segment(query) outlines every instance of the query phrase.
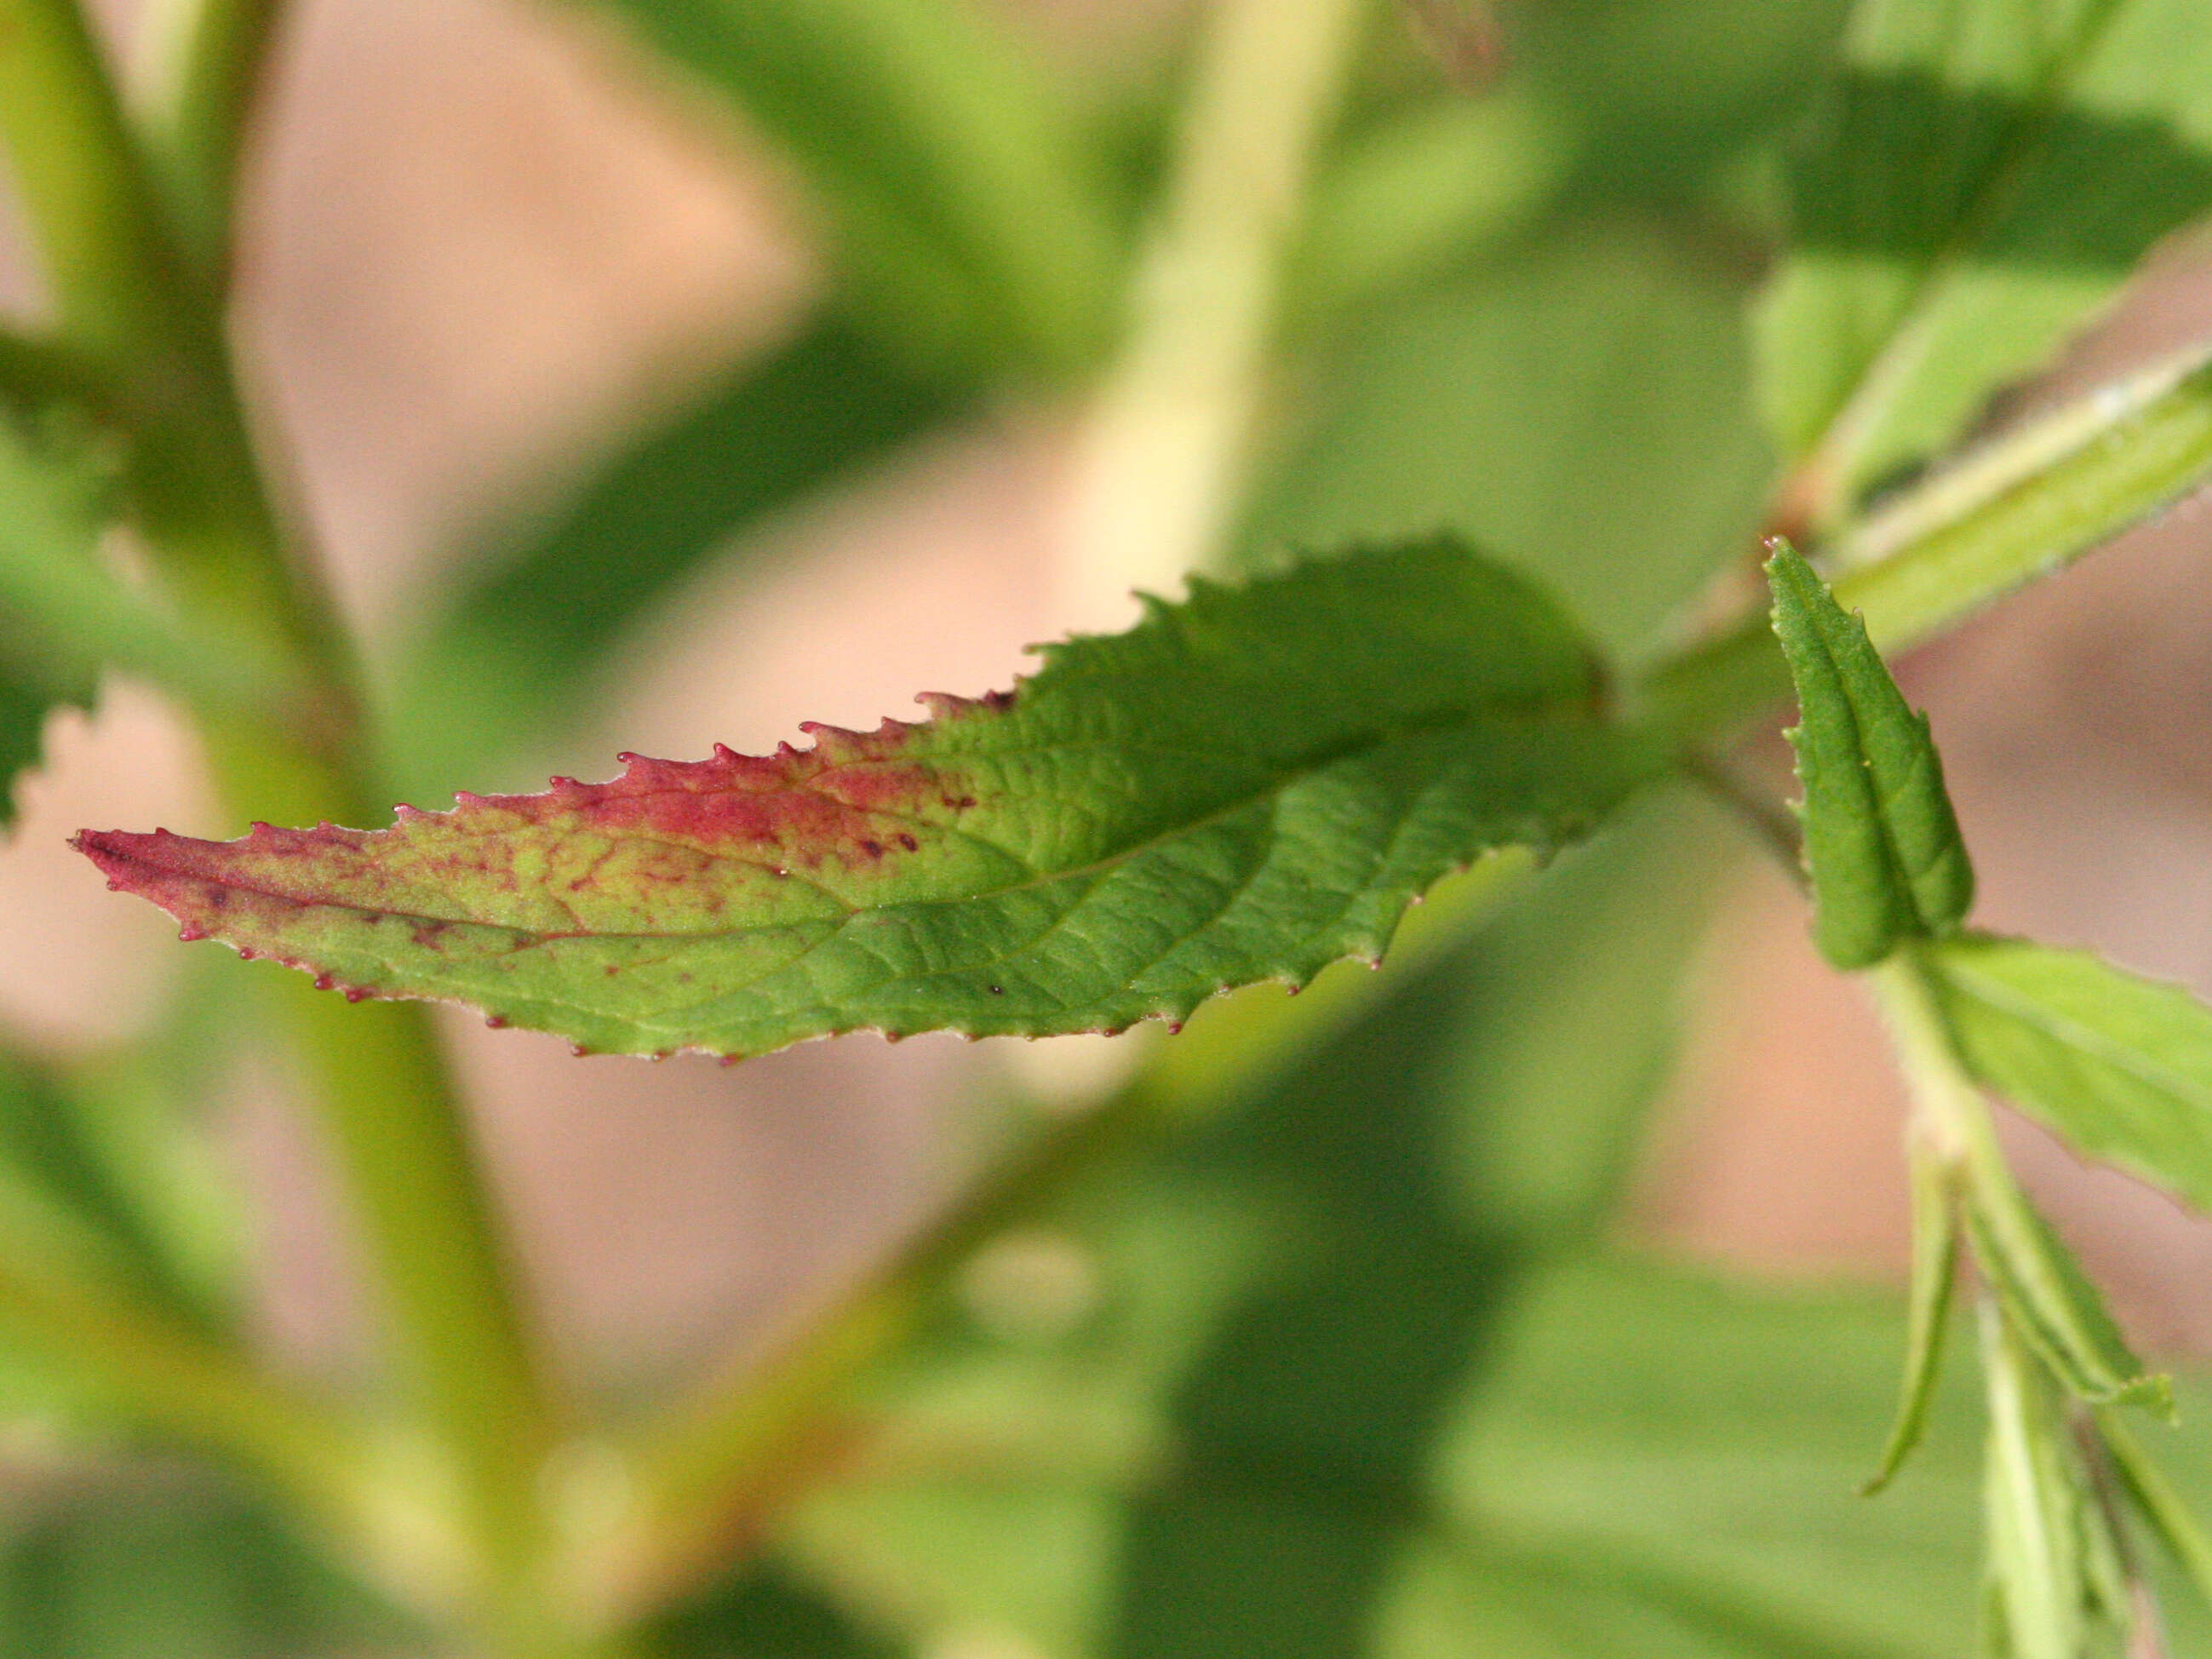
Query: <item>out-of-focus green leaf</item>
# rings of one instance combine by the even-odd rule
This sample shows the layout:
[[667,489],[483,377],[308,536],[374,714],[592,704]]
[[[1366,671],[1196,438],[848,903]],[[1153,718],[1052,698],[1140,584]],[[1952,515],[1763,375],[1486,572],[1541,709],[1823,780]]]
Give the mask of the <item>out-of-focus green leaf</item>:
[[2123,972],[2087,952],[2052,949],[2021,940],[1975,933],[1947,942],[1926,957],[1961,1054],[1976,1075],[2084,1152],[2111,1162],[2180,1196],[2199,1209],[2212,1210],[2212,1012],[2182,988]]
[[[97,665],[51,636],[21,614],[14,582],[0,579],[0,832],[14,821],[14,778],[37,761],[45,715],[58,702],[88,708],[94,690]],[[0,578],[9,569],[21,574],[26,587],[42,567],[90,562],[95,528],[80,480],[72,479],[38,453],[12,418],[0,411]]]
[[1894,1389],[1895,1314],[1885,1299],[1745,1291],[1634,1262],[1576,1258],[1558,1266],[1468,1209],[1455,1080],[1475,1062],[1457,1042],[1497,986],[1480,943],[1447,959],[1249,1110],[1136,1173],[1105,1172],[1087,1202],[1053,1218],[1096,1270],[1096,1310],[1050,1346],[969,1336],[887,1385],[873,1441],[864,1437],[842,1483],[806,1501],[788,1537],[805,1573],[854,1607],[925,1638],[1003,1634],[1058,1659],[1106,1652],[1422,1655],[1468,1650],[1598,1659],[1628,1654],[1957,1659],[1972,1627],[1977,1441],[1971,1392],[1954,1376],[1936,1386],[1916,1476],[1875,1504],[1853,1496]]
[[576,720],[605,684],[606,654],[702,564],[763,518],[858,470],[965,404],[962,386],[908,373],[847,320],[830,313],[763,362],[746,363],[672,416],[640,431],[549,513],[482,554],[405,659],[387,696],[391,775],[403,799],[438,799],[512,762],[526,746],[542,746]]
[[1649,1105],[1665,1082],[1676,1051],[1691,963],[1735,848],[1729,828],[1704,800],[1684,791],[1657,794],[1631,808],[1602,838],[1565,856],[1535,890],[1486,928],[1469,949],[1475,988],[1466,999],[1443,1089],[1452,1107],[1447,1153],[1451,1177],[1476,1215],[1517,1237],[1553,1243],[1590,1234],[1609,1218],[1632,1166]]
[[420,1650],[420,1636],[309,1554],[261,1509],[206,1474],[173,1465],[90,1474],[52,1493],[23,1492],[0,1516],[0,1656],[14,1659],[244,1659],[249,1656],[344,1652],[368,1659]]
[[1740,282],[1648,236],[1574,234],[1384,316],[1318,377],[1310,426],[1266,487],[1247,544],[1310,545],[1451,528],[1556,588],[1606,647],[1620,654],[1647,646],[1658,623],[1695,592],[1721,560],[1748,544],[1771,465],[1746,403]]
[[1873,483],[1946,447],[1994,390],[2034,367],[2117,286],[2151,244],[2212,205],[2212,42],[2193,0],[1944,0],[1932,4],[1862,0],[1849,35],[1844,70],[1796,160],[1795,249],[1759,310],[1761,401],[1784,454],[1813,457],[1797,511],[1824,529]]
[[41,1206],[52,1206],[74,1230],[81,1229],[114,1264],[125,1267],[133,1280],[172,1307],[184,1300],[166,1272],[161,1251],[149,1236],[134,1208],[117,1190],[100,1159],[88,1146],[65,1084],[24,1059],[0,1051],[0,1180],[18,1184]]
[[1115,292],[1119,238],[1068,118],[1067,102],[1020,49],[1009,27],[963,0],[580,0],[623,18],[673,63],[734,101],[793,157],[829,206],[851,297],[887,340],[927,359],[1012,359],[1029,368],[1063,372],[1084,364],[1104,343]]
[[1846,0],[1684,0],[1657,7],[1634,0],[1505,0],[1507,62],[1519,66],[1563,118],[1580,127],[1579,164],[1592,183],[1610,189],[1677,197],[1686,194],[1712,169],[1796,112],[1817,85],[1846,10]]
[[0,324],[0,407],[24,423],[33,423],[58,410],[76,411],[105,404],[109,388],[97,367],[70,347],[41,335],[27,334]]
[[1872,967],[1906,939],[1952,933],[1972,903],[1973,873],[1947,791],[1926,715],[1911,711],[1869,638],[1863,621],[1846,614],[1801,556],[1784,544],[1777,547],[1766,566],[1773,601],[1772,623],[1796,689],[1801,723],[1790,734],[1803,790],[1804,854],[1814,887],[1816,942],[1831,963],[1847,971]]
[[[2212,1539],[2197,1519],[2171,1474],[2148,1455],[2117,1411],[2105,1409],[2095,1413],[2096,1429],[2118,1480],[2149,1531],[2192,1589],[2199,1607],[2212,1608]],[[2191,1442],[2201,1449],[2201,1436]]]
[[1293,307],[1309,321],[1335,325],[1378,301],[1392,299],[1505,239],[1527,224],[1553,195],[1571,161],[1571,149],[1548,107],[1533,97],[1502,93],[1481,98],[1426,103],[1359,135],[1317,178],[1291,278]]
[[1182,1019],[1213,994],[1269,979],[1300,986],[1339,957],[1381,955],[1407,904],[1452,870],[1504,845],[1550,851],[1588,834],[1668,759],[1605,711],[1597,665],[1567,618],[1543,592],[1452,540],[1306,563],[1236,589],[1203,581],[1124,635],[1045,646],[1046,666],[1018,690],[976,702],[932,697],[935,719],[860,733],[818,727],[813,748],[678,763],[632,757],[621,780],[589,786],[559,779],[542,795],[465,798],[451,814],[407,812],[386,831],[270,829],[223,844],[157,833],[85,832],[76,842],[115,883],[170,909],[187,931],[316,972],[326,989],[467,1000],[495,1018],[611,1052],[760,1054],[805,1038],[861,1029],[1039,1036]]
[[652,1652],[675,1659],[894,1659],[900,1650],[895,1644],[855,1626],[840,1610],[774,1563],[754,1563],[738,1577],[655,1622],[651,1633]]
[[1569,1265],[1534,1285],[1443,1452],[1436,1479],[1462,1531],[1569,1564],[1593,1581],[1662,1585],[1771,1654],[1955,1656],[1966,1649],[1973,1613],[1975,1470],[1972,1395],[1957,1378],[1942,1383],[1930,1413],[1931,1436],[1914,1478],[1874,1503],[1855,1497],[1868,1446],[1880,1436],[1893,1388],[1895,1313],[1875,1297],[1753,1290],[1627,1262]]
[[179,976],[161,1021],[146,1037],[118,1048],[84,1056],[55,1073],[47,1084],[62,1105],[71,1160],[81,1169],[93,1212],[117,1215],[116,1236],[143,1262],[143,1273],[177,1310],[213,1328],[234,1320],[247,1277],[247,1222],[234,1175],[219,1144],[214,1118],[240,1021],[252,1017],[255,988],[225,970],[220,961],[203,961]]
[[1942,1163],[1917,1139],[1909,1147],[1911,1209],[1911,1259],[1905,1377],[1897,1414],[1875,1473],[1862,1490],[1869,1497],[1886,1488],[1922,1438],[1939,1377],[1958,1267],[1959,1235],[1957,1198]]

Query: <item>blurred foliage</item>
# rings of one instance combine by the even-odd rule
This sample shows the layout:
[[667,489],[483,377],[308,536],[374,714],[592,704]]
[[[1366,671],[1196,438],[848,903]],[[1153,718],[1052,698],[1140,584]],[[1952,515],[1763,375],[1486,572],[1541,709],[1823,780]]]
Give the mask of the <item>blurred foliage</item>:
[[[1627,1180],[1668,1078],[1711,902],[1740,848],[1709,809],[1669,794],[1559,864],[1478,933],[1470,902],[1382,994],[1315,994],[1227,1030],[1222,1075],[1266,1079],[1089,1175],[1031,1223],[1085,1294],[995,1313],[970,1284],[871,1380],[853,1442],[751,1559],[641,1632],[640,1652],[685,1659],[872,1659],[930,1644],[1027,1642],[1048,1659],[1491,1655],[1504,1659],[1953,1659],[1973,1639],[1980,1492],[1972,1378],[1955,1364],[1935,1389],[1925,1449],[1878,1504],[1856,1499],[1891,1412],[1900,1321],[1886,1297],[1750,1287],[1649,1259],[1617,1236]],[[2212,206],[2212,33],[2188,0],[1467,0],[1458,80],[1380,7],[1287,257],[1260,453],[1226,559],[1261,568],[1283,550],[1454,531],[1557,589],[1620,665],[1650,659],[1698,593],[1773,524],[1850,532],[1866,501],[1944,453],[2108,300],[2156,242]],[[826,246],[824,289],[784,341],[611,424],[569,467],[491,514],[375,679],[381,776],[412,801],[526,778],[699,586],[759,568],[775,522],[861,481],[915,440],[1012,404],[1079,406],[1111,356],[1195,49],[1186,24],[1146,64],[1104,72],[1055,60],[994,8],[954,0],[587,0],[678,92],[671,109],[732,122],[786,166]],[[0,1656],[399,1655],[426,1639],[310,1553],[288,1522],[223,1480],[139,1452],[108,1407],[0,1337]],[[100,1270],[195,1332],[234,1333],[247,1228],[205,1142],[205,1108],[255,1007],[216,975],[190,977],[161,1031],[71,1063],[0,1054],[0,1226]],[[0,333],[0,806],[54,705],[88,703],[103,655],[231,712],[273,701],[246,651],[180,665],[161,614],[118,603],[97,538],[118,512],[99,383],[69,353]],[[2185,1494],[2212,1498],[2212,1443],[2149,1428],[2155,1458]],[[2212,1644],[2202,1606],[2166,1599],[2174,1652]],[[103,1450],[59,1452],[34,1429],[99,1432]],[[87,653],[55,620],[98,616],[103,649]]]
[[285,1523],[267,1509],[203,1470],[157,1462],[113,1463],[24,1485],[0,1510],[0,1654],[9,1659],[244,1659],[248,1656],[350,1654],[360,1659],[419,1651],[420,1635],[328,1565],[301,1551]]

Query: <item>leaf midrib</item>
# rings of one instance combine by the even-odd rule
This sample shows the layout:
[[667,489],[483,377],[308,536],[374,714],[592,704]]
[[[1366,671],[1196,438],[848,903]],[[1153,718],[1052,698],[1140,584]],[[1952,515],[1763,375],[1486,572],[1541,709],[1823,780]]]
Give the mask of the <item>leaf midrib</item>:
[[[1032,871],[1026,878],[964,893],[867,906],[847,904],[838,930],[857,918],[893,911],[975,902],[1108,872],[1156,848],[1211,827],[1272,798],[1329,768],[1380,751],[1396,742],[1455,727],[1581,726],[1594,731],[1606,729],[1604,721],[1577,716],[1474,715],[1449,710],[1381,733],[1361,734],[1284,769],[1261,788],[1090,862],[1059,871],[1041,871],[1022,856],[980,837],[966,837]],[[576,939],[603,940],[704,941],[768,932],[831,920],[825,917],[688,932],[534,929],[502,923],[324,899],[307,900],[243,879],[216,880],[194,876],[191,880],[313,908],[328,908],[416,923],[475,927],[520,936],[517,950]],[[697,854],[704,850],[689,843],[628,831],[623,839]],[[885,811],[878,815],[925,827],[933,834],[963,835],[954,828]],[[746,859],[732,859],[755,869],[769,867]]]

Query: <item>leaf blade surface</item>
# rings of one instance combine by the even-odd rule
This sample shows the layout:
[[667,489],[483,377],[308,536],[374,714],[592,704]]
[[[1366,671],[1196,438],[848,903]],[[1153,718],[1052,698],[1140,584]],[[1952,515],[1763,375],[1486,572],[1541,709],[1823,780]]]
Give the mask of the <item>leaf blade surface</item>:
[[2060,950],[1995,935],[1969,934],[1945,943],[1928,957],[1962,1056],[1977,1077],[2085,1153],[2108,1161],[2176,1194],[2199,1210],[2212,1209],[2212,1012],[2180,988],[2123,972],[2087,952]]
[[1781,544],[1766,566],[1774,600],[1773,623],[1796,687],[1802,718],[1791,737],[1804,789],[1804,846],[1816,902],[1816,939],[1824,955],[1840,969],[1861,969],[1883,960],[1903,939],[1950,932],[1971,905],[1974,880],[1925,718],[1910,709],[1869,639],[1863,622],[1844,612],[1802,556]]
[[1313,564],[1237,591],[1203,584],[1127,635],[1045,647],[1046,667],[1018,691],[975,702],[933,697],[934,720],[861,733],[814,727],[814,747],[685,763],[636,758],[610,784],[558,780],[546,794],[464,798],[450,814],[404,811],[391,830],[268,829],[228,844],[113,831],[80,838],[112,881],[161,904],[199,933],[312,970],[351,994],[451,998],[594,1049],[753,1054],[846,1030],[1042,1035],[1181,1018],[1220,988],[1271,978],[1299,983],[1339,957],[1381,954],[1406,903],[1445,872],[1499,845],[1553,847],[1589,830],[1659,761],[1643,733],[1603,717],[1598,668],[1557,607],[1518,579],[1446,542]]
[[1841,71],[1796,157],[1793,247],[1759,308],[1760,385],[1771,428],[1787,454],[1817,458],[1812,499],[1796,504],[1823,526],[1870,487],[1948,445],[1993,392],[2033,369],[2114,293],[2128,271],[2155,243],[2212,204],[2212,103],[2204,92],[2211,46],[2189,0],[1943,0],[1909,5],[1862,0],[1847,38]]

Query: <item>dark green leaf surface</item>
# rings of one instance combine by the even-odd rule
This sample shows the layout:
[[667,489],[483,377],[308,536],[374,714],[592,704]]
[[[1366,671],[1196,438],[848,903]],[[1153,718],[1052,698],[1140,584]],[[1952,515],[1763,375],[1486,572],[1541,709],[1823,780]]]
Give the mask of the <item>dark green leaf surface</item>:
[[2022,940],[1975,934],[1946,942],[1926,957],[1961,1053],[1976,1076],[2081,1150],[2164,1188],[2200,1209],[2212,1210],[2212,1012],[2182,988],[2123,972],[2087,952],[2057,950]]
[[45,717],[58,703],[89,707],[95,687],[94,664],[33,623],[9,595],[17,584],[34,582],[40,568],[58,562],[89,562],[97,526],[90,512],[90,489],[86,477],[39,450],[4,412],[0,412],[0,832],[12,823],[15,812],[14,782],[18,773],[37,763]]
[[899,346],[939,361],[1012,358],[1026,367],[1064,370],[1083,363],[1104,341],[1119,260],[1115,232],[1056,93],[1005,24],[960,0],[581,0],[627,21],[645,41],[725,97],[787,150],[830,208],[852,297]]
[[1946,447],[1994,390],[2036,366],[2106,298],[2154,241],[2212,206],[2212,43],[2196,0],[1939,0],[1911,6],[1866,0],[1848,34],[1843,71],[1796,159],[1795,252],[1778,274],[1759,315],[1762,392],[1772,429],[1786,454],[1820,453],[1817,509],[1844,507],[1872,482]]
[[1747,401],[1742,279],[1647,233],[1579,229],[1551,237],[1495,267],[1387,310],[1339,349],[1315,379],[1310,428],[1263,493],[1246,544],[1334,545],[1355,538],[1425,535],[1444,524],[1559,592],[1609,653],[1623,659],[1649,647],[1655,632],[1753,532],[1772,464]]
[[15,1512],[0,1520],[0,1656],[15,1659],[252,1659],[260,1655],[344,1653],[364,1656],[419,1650],[420,1637],[313,1558],[264,1510],[203,1471],[171,1465],[82,1474],[60,1491],[18,1493]]
[[1607,719],[1593,657],[1553,604],[1516,577],[1447,542],[1304,566],[1240,590],[1202,584],[1126,635],[1045,647],[1046,668],[1018,691],[974,702],[937,697],[935,720],[860,733],[819,728],[812,749],[679,763],[633,758],[623,779],[591,787],[561,779],[543,796],[466,797],[451,814],[407,811],[388,831],[268,829],[228,844],[108,831],[80,839],[112,880],[169,908],[187,930],[309,969],[353,994],[448,997],[595,1049],[752,1054],[851,1029],[1040,1035],[1180,1018],[1217,991],[1268,978],[1299,984],[1337,957],[1381,955],[1407,902],[1450,870],[1502,845],[1551,848],[1586,833],[1664,759],[1638,732]]
[[1783,544],[1766,565],[1774,601],[1772,620],[1796,689],[1802,720],[1791,735],[1803,789],[1804,848],[1816,905],[1815,936],[1824,956],[1847,971],[1873,966],[1907,939],[1951,932],[1972,903],[1973,879],[1925,717],[1909,709],[1857,617],[1845,615],[1804,559]]

